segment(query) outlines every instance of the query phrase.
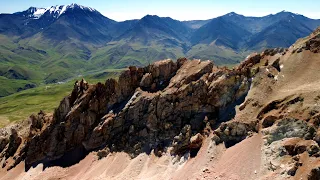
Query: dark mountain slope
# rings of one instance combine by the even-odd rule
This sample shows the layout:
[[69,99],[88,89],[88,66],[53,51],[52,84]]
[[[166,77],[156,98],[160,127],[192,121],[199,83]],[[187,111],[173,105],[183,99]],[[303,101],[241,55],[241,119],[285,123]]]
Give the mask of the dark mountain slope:
[[211,19],[207,19],[209,20],[198,20],[182,21],[185,25],[186,25],[192,29],[198,29],[204,25],[211,21]]
[[270,48],[275,46],[273,45],[276,45],[280,47],[288,47],[292,44],[298,39],[302,37],[306,36],[312,32],[312,29],[311,29],[304,24],[292,17],[285,20],[283,20],[268,27],[261,32],[253,36],[247,44],[248,48],[248,49],[259,50],[265,48]]
[[115,23],[115,29],[114,27],[115,32],[113,32],[114,36],[114,37],[118,37],[122,35],[127,31],[131,29],[140,21],[136,19],[134,20],[128,20],[120,22]]
[[250,40],[242,44],[244,48],[251,50],[261,50],[266,48],[283,47],[287,47],[294,43],[297,39],[305,36],[311,33],[314,29],[320,25],[320,20],[310,19],[302,15],[296,14],[289,12],[283,11],[276,14],[262,17],[246,17],[242,15],[237,14],[233,12],[222,16],[225,21],[233,23],[248,31],[252,33],[252,36],[250,36]]
[[[25,18],[18,15],[12,14],[0,14],[0,33],[4,35],[6,35],[10,37],[17,36],[22,36],[25,31],[24,22]],[[31,32],[35,31],[32,29],[30,29]]]
[[284,11],[283,11],[276,14],[271,14],[266,16],[260,17],[248,17],[234,13],[234,12],[229,13],[221,17],[226,21],[231,22],[254,34],[258,33],[262,31],[266,28],[280,21],[287,20],[291,18],[293,18],[303,24],[304,24],[313,30],[317,28],[320,24],[320,20],[316,20],[308,18],[302,15]]
[[185,25],[179,21],[174,20],[170,18],[161,18],[157,16],[147,15],[140,20],[130,29],[116,39],[119,40],[125,39],[131,42],[140,42],[144,44],[150,44],[154,41],[165,40],[172,40],[172,43],[175,43],[187,41],[187,37],[191,34],[191,30]]
[[253,34],[259,32],[263,29],[272,24],[268,22],[267,22],[264,17],[260,18],[261,17],[248,17],[238,14],[234,12],[232,12],[220,17],[223,19],[228,22],[231,22],[244,29],[252,33]]
[[214,19],[194,32],[191,38],[191,41],[193,45],[200,44],[209,44],[213,43],[219,46],[224,46],[228,48],[235,49],[235,50],[239,48],[241,46],[241,42],[249,36],[251,35],[251,33],[244,29],[238,26],[234,23],[224,20],[224,18],[220,17],[215,19]]
[[108,43],[107,47],[100,48],[91,60],[94,64],[98,64],[101,66],[106,66],[116,68],[122,68],[131,65],[141,66],[158,60],[170,58],[174,59],[183,55],[189,50],[190,46],[188,39],[193,31],[181,22],[167,17],[163,18],[156,16],[148,15],[137,21],[135,20],[131,21],[121,22],[119,26],[125,25],[127,29],[122,35],[113,39],[113,41]]

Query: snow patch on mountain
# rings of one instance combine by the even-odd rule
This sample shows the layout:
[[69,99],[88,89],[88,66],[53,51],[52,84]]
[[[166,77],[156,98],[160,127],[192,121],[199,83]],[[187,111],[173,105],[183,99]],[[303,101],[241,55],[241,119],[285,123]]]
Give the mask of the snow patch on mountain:
[[36,8],[35,12],[33,13],[33,17],[38,19],[39,18],[46,12],[46,9],[44,8]]
[[63,13],[67,10],[68,6],[52,6],[51,8],[46,11],[49,11],[51,15],[52,15],[56,18],[60,17]]
[[84,10],[88,10],[92,12],[95,11],[97,11],[93,8],[84,6],[76,4],[77,3],[73,3],[67,7],[72,8],[78,7]]

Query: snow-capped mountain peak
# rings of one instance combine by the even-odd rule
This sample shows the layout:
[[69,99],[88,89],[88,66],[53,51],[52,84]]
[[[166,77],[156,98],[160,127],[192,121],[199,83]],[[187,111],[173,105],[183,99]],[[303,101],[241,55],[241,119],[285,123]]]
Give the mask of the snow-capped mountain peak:
[[68,8],[77,8],[77,7],[82,9],[92,11],[90,12],[97,11],[93,8],[84,6],[74,3],[70,4],[72,5],[68,5]]
[[76,4],[77,3],[73,3],[69,5],[59,5],[53,6],[46,8],[41,8],[31,7],[26,11],[23,12],[27,12],[27,17],[29,17],[33,19],[38,19],[44,15],[44,14],[48,13],[55,18],[58,18],[68,10],[73,10],[78,8],[84,10],[92,12],[97,11],[93,8],[84,6]]

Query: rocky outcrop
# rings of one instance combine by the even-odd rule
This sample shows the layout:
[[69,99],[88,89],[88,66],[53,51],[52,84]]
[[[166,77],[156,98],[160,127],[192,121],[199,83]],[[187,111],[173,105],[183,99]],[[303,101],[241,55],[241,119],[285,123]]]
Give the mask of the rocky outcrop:
[[319,53],[320,51],[320,36],[319,34],[315,36],[308,41],[306,42],[305,49],[308,50],[309,50],[314,53]]
[[305,139],[309,140],[313,138],[315,135],[316,130],[314,126],[302,120],[291,118],[285,118],[279,120],[271,127],[267,129],[262,130],[263,133],[267,135],[266,139],[269,144],[275,141],[277,141],[285,138],[289,138],[296,137]]
[[273,56],[277,54],[281,54],[283,55],[289,50],[285,48],[275,48],[273,49],[266,49],[262,54],[262,56]]
[[308,175],[308,180],[318,180],[320,177],[320,167],[315,167],[317,168],[312,169]]
[[[174,62],[170,60],[159,61],[144,68],[130,67],[119,76],[119,80],[109,79],[103,84],[90,85],[85,80],[77,81],[71,94],[63,99],[53,115],[48,115],[42,112],[29,118],[28,133],[20,138],[13,134],[11,139],[2,138],[0,145],[2,151],[6,156],[1,157],[5,159],[15,154],[16,158],[11,165],[5,165],[12,167],[24,159],[27,166],[37,162],[54,160],[60,158],[66,153],[83,146],[87,151],[103,148],[109,151],[98,151],[101,158],[111,151],[124,151],[133,157],[143,152],[150,153],[153,149],[158,155],[169,150],[173,154],[179,154],[200,148],[205,135],[204,130],[220,121],[221,113],[230,105],[244,96],[249,91],[251,74],[247,73],[250,67],[246,64],[240,69],[229,70],[217,68],[209,61],[189,60],[182,58]],[[256,130],[255,125],[231,124],[227,128],[233,136],[244,138],[249,131]],[[222,141],[227,140],[223,134],[219,134]],[[9,142],[10,150],[2,148]],[[22,147],[17,150],[17,146]],[[257,62],[253,61],[250,65]]]
[[319,30],[320,28],[317,28],[309,37],[309,38],[304,41],[299,47],[294,50],[294,52],[300,53],[304,50],[306,50],[310,51],[314,53],[319,53],[320,51],[320,35]]
[[258,125],[258,121],[252,121],[248,123],[239,122],[235,121],[229,121],[231,122],[223,123],[214,131],[214,135],[213,139],[217,144],[221,142],[225,142],[226,144],[226,146],[231,146],[241,141],[247,137],[249,133],[256,132],[258,132],[259,128]]
[[[0,143],[1,147],[0,147],[2,152],[0,154],[1,164],[2,168],[6,166],[7,164],[6,159],[13,157],[20,146],[22,142],[22,139],[18,134],[17,130],[12,128],[7,140],[5,137],[1,137]],[[8,169],[9,169],[16,165],[16,163],[12,165],[9,165]],[[21,157],[16,159],[20,159],[21,161]]]

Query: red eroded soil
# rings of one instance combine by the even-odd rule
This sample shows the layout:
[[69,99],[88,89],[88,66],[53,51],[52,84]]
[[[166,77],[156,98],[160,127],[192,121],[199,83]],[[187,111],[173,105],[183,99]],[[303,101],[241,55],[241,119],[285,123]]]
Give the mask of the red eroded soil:
[[22,179],[68,179],[72,180],[87,179],[113,179],[117,180],[128,179],[153,179],[157,180],[164,179],[212,179],[229,180],[256,179],[259,175],[261,159],[261,146],[262,142],[261,135],[255,135],[227,149],[221,144],[217,146],[213,144],[210,138],[206,138],[202,147],[195,158],[191,158],[184,162],[182,161],[174,163],[172,157],[166,155],[160,158],[150,155],[142,154],[132,160],[126,153],[118,153],[112,154],[107,157],[100,160],[92,153],[77,164],[68,168],[54,167],[47,168],[43,172],[43,165],[41,164],[34,168],[31,168],[28,172],[24,172],[24,165],[23,163],[7,173],[1,172],[1,180]]

